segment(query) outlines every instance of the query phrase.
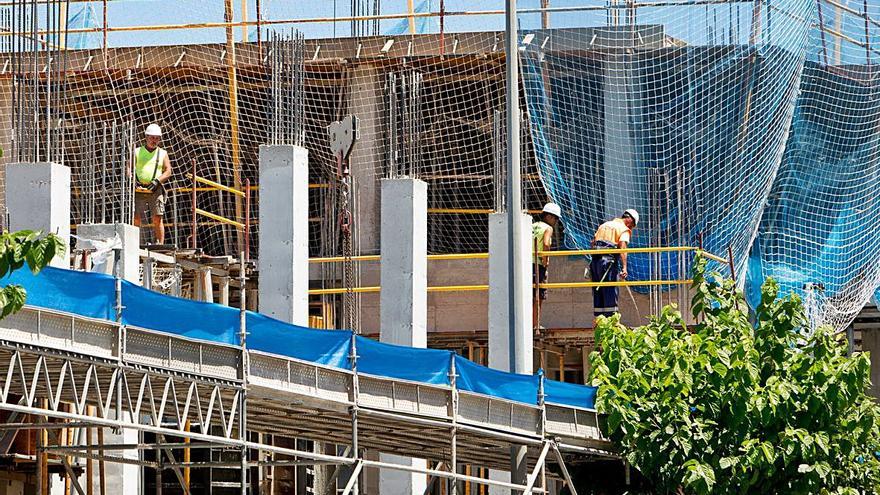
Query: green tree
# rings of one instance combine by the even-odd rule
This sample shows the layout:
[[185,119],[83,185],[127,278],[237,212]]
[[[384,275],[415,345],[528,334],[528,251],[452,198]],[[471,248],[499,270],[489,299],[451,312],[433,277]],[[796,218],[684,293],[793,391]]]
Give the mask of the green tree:
[[[62,255],[66,249],[64,241],[59,237],[53,234],[43,235],[38,231],[23,230],[16,232],[3,232],[0,236],[0,278],[4,277],[27,264],[30,270],[35,274],[47,266],[56,255]],[[26,293],[24,288],[15,284],[8,284],[0,292],[0,319],[20,310],[25,303]]]
[[645,326],[631,329],[621,325],[618,317],[599,320],[596,331],[597,352],[592,353],[592,383],[598,386],[597,409],[607,415],[606,432],[619,446],[626,459],[654,484],[658,493],[719,494],[839,494],[880,493],[880,412],[876,403],[867,395],[870,361],[865,353],[848,358],[845,342],[828,327],[809,331],[801,301],[794,295],[780,297],[774,280],[764,282],[761,302],[751,323],[744,299],[731,280],[705,274],[705,260],[697,258],[694,272],[692,312],[699,323],[689,329],[675,306],[668,306]]

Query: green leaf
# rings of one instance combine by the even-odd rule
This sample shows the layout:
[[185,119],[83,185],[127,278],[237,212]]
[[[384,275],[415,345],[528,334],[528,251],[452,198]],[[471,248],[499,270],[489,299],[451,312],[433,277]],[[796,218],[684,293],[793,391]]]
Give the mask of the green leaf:
[[775,455],[773,451],[773,446],[767,442],[763,442],[760,447],[763,454],[764,458],[768,464],[773,464],[775,460]]

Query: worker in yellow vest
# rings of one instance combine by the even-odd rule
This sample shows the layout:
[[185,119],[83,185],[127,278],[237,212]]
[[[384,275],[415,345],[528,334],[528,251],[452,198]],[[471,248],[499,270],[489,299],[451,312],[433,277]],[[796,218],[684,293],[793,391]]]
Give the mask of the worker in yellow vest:
[[[626,249],[631,240],[632,232],[639,220],[639,213],[634,209],[627,209],[622,216],[604,223],[597,229],[591,244],[592,249]],[[588,271],[590,279],[594,282],[612,282],[617,281],[618,277],[624,279],[628,278],[627,263],[627,253],[623,252],[618,254],[608,254],[592,255]],[[617,287],[595,287],[593,292],[594,298],[594,316],[611,316],[618,311],[618,296],[619,292]]]
[[[559,222],[561,214],[561,207],[554,203],[547,203],[543,208],[538,220],[532,224],[532,235],[533,253],[532,260],[533,284],[547,283],[547,270],[549,263],[549,257],[538,255],[542,251],[550,251],[552,244],[552,239],[554,228]],[[546,298],[546,289],[541,288],[533,290],[533,329],[538,329],[540,307]]]
[[135,200],[134,225],[141,226],[143,216],[151,217],[155,238],[155,243],[164,244],[164,224],[163,220],[167,198],[164,186],[173,173],[167,151],[158,146],[162,133],[160,126],[154,123],[149,125],[145,131],[145,145],[135,149],[133,163],[136,189]]

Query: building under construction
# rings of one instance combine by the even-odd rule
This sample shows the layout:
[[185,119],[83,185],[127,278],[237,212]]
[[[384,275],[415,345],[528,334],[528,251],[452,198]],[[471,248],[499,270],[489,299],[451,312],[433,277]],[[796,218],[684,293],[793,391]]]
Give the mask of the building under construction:
[[[13,274],[29,291],[28,307],[0,322],[0,478],[9,480],[5,493],[497,493],[593,493],[596,483],[572,481],[579,471],[599,470],[628,483],[628,471],[604,436],[587,379],[593,342],[593,289],[602,284],[584,279],[594,227],[632,207],[643,213],[629,253],[630,278],[619,282],[621,321],[636,326],[667,304],[688,307],[689,268],[699,250],[722,275],[735,277],[749,296],[766,274],[803,295],[814,322],[848,331],[855,350],[875,341],[870,313],[852,323],[880,284],[880,250],[875,239],[855,247],[843,233],[880,218],[879,111],[873,101],[874,21],[867,9],[797,0],[773,6],[758,2],[629,2],[521,10],[521,23],[536,18],[516,39],[522,210],[534,214],[549,200],[563,206],[563,229],[555,231],[548,299],[531,322],[531,292],[510,282],[512,263],[533,269],[527,257],[508,262],[508,232],[513,229],[508,167],[509,146],[506,32],[490,30],[504,10],[447,11],[443,4],[388,15],[377,2],[353,1],[348,16],[335,18],[269,16],[257,0],[255,18],[228,0],[222,18],[182,25],[112,25],[104,7],[52,0],[13,0],[0,6],[0,104],[4,223],[7,229],[41,228],[70,239],[70,253],[41,275]],[[151,228],[133,228],[135,194],[127,168],[150,123],[162,126],[161,144],[172,160],[163,244],[156,244]],[[217,33],[218,42],[121,46],[112,41],[125,33]],[[309,28],[330,23],[351,28],[345,37],[308,36]],[[450,30],[456,19],[485,21],[485,30]],[[404,24],[404,34],[380,34],[396,21]],[[80,27],[69,22],[81,14],[96,21]],[[95,38],[74,49],[76,36]],[[512,297],[523,313],[510,313]]]

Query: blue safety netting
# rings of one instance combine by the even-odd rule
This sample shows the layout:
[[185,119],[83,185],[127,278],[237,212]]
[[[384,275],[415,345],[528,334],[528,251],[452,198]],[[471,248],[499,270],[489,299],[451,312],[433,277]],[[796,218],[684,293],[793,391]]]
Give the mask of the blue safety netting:
[[[783,293],[798,293],[807,301],[808,311],[815,324],[828,324],[842,329],[855,317],[871,296],[880,277],[880,245],[877,233],[880,228],[880,106],[880,85],[871,66],[831,67],[817,61],[808,61],[805,67],[790,133],[779,172],[774,182],[751,254],[746,290],[751,305],[760,300],[760,285],[766,277],[774,277]],[[821,284],[824,290],[808,290],[809,285]]]
[[[544,52],[527,50],[523,58],[523,83],[536,162],[549,197],[561,205],[568,245],[588,248],[597,226],[632,206],[643,213],[630,247],[699,245],[700,239],[708,252],[725,253],[730,245],[738,261],[745,258],[768,191],[781,158],[778,152],[784,142],[797,75],[801,66],[798,53],[776,45],[666,48],[633,53],[611,49],[602,57],[579,51]],[[686,278],[692,257],[681,260],[678,252],[657,255],[637,254],[629,256],[630,280]]]
[[[362,336],[356,336],[358,372],[392,378],[437,385],[450,385],[450,369],[454,358],[458,389],[530,404],[537,404],[539,379],[537,375],[518,375],[490,369],[472,362],[450,351],[413,348],[382,343]],[[238,346],[240,310],[231,307],[178,298],[151,291],[126,281],[122,281],[122,324],[165,332],[186,337]],[[49,267],[36,276],[24,268],[0,280],[0,286],[15,284],[23,286],[27,292],[27,304],[103,320],[115,320],[115,278],[106,275],[59,269]],[[344,369],[351,369],[350,357],[352,333],[347,330],[321,330],[291,325],[254,312],[246,312],[247,349],[281,355]],[[546,402],[593,409],[596,388],[545,380]]]
[[[775,277],[784,293],[797,292],[804,298],[811,323],[845,328],[874,293],[880,280],[880,83],[877,74],[876,28],[865,23],[867,11],[832,9],[822,2],[782,0],[762,10],[753,5],[696,8],[682,3],[638,12],[638,24],[616,27],[615,12],[609,12],[609,28],[536,31],[521,41],[523,85],[534,158],[549,197],[561,205],[568,245],[587,248],[598,225],[632,206],[643,214],[630,247],[700,244],[710,252],[726,255],[731,248],[736,272],[751,304],[756,302],[765,277]],[[691,263],[674,255],[631,255],[629,265],[630,279],[684,278]]]

